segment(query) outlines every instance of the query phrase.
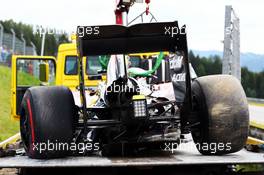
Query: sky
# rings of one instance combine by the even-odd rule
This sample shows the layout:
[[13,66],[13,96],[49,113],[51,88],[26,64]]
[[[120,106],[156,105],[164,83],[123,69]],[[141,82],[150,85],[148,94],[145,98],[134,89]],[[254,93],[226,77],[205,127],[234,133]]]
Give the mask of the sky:
[[[199,50],[214,50],[223,51],[224,25],[225,5],[232,5],[237,15],[240,19],[241,37],[241,52],[251,52],[259,54],[264,54],[264,0],[151,0],[150,6],[150,10],[155,17],[159,22],[168,21],[178,21],[180,25],[186,24],[187,28],[188,44],[190,49]],[[75,31],[78,25],[96,25],[115,24],[115,18],[114,12],[116,0],[1,0],[0,13],[0,20],[12,19],[17,22],[21,22],[34,25],[41,25],[50,28],[55,28],[68,31]],[[130,10],[128,17],[129,21],[145,10],[146,4],[135,4]]]

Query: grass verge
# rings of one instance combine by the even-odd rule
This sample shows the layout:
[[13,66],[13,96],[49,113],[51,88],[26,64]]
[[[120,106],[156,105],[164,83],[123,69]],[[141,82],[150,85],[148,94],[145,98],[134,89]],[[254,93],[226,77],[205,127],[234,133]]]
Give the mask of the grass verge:
[[15,121],[11,120],[11,69],[7,67],[3,66],[0,66],[0,142],[4,140],[13,135],[19,131],[19,125],[18,121]]

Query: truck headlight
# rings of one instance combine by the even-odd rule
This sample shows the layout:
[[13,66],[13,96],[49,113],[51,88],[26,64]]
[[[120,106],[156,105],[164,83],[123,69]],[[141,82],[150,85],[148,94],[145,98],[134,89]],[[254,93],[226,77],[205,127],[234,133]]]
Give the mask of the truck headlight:
[[146,99],[144,95],[135,95],[133,96],[133,100],[134,116],[137,117],[146,117],[147,115],[147,104]]

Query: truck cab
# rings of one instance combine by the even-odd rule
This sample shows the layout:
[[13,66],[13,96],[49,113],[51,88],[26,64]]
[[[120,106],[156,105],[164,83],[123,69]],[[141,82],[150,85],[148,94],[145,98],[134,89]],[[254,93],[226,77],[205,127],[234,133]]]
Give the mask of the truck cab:
[[[57,63],[56,78],[56,85],[61,85],[69,87],[72,90],[76,90],[77,87],[79,83],[78,68],[78,60],[77,56],[76,43],[64,43],[66,44],[61,44],[58,49]],[[90,56],[88,57],[90,58],[86,57],[83,59],[84,63],[85,85],[89,88],[96,88],[99,82],[106,79],[106,75],[101,75],[101,74],[97,72],[102,69],[101,65],[98,58],[100,56]]]

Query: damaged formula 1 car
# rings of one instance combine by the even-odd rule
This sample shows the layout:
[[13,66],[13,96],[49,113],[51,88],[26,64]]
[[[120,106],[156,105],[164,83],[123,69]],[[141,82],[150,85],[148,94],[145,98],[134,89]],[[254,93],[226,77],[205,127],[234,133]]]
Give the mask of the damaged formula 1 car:
[[[206,155],[215,154],[219,155],[236,152],[243,148],[247,139],[249,116],[247,101],[243,88],[237,79],[228,75],[214,75],[196,78],[192,74],[192,68],[188,59],[188,52],[186,35],[184,31],[175,33],[166,32],[168,28],[183,30],[185,28],[180,29],[177,22],[166,22],[164,23],[151,23],[139,24],[127,27],[115,25],[97,26],[99,33],[93,34],[86,32],[89,27],[83,26],[78,27],[78,37],[77,42],[79,54],[79,73],[80,81],[79,88],[82,106],[76,106],[71,92],[68,88],[59,86],[47,87],[33,87],[28,89],[23,98],[21,109],[21,134],[25,149],[29,157],[42,159],[60,157],[76,154],[67,145],[77,145],[81,143],[89,143],[91,147],[96,148],[89,151],[100,151],[103,156],[125,156],[135,154],[143,150],[163,150],[168,143],[180,143],[181,134],[192,133],[193,139],[199,152]],[[168,56],[170,81],[157,84],[152,82],[155,78],[151,73],[143,69],[129,68],[128,63],[130,53],[160,52],[159,56],[166,52]],[[107,70],[107,83],[101,82],[95,92],[87,94],[84,84],[83,56],[111,55]],[[45,149],[40,152],[36,147],[44,143],[52,143],[54,149]],[[92,105],[86,103],[93,96],[98,96]],[[211,145],[215,146],[215,152],[210,151]],[[57,149],[59,145],[64,145],[64,149]]]

